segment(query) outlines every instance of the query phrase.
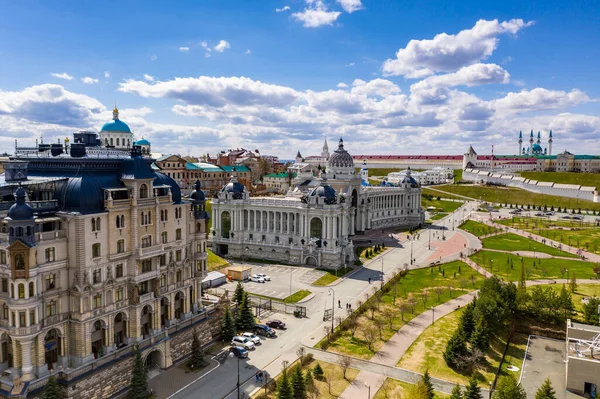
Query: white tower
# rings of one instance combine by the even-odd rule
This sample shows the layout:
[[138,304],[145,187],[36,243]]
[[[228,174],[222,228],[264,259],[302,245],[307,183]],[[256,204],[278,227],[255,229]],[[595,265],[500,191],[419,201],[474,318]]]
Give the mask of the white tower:
[[325,139],[321,155],[321,157],[323,161],[327,161],[328,160],[330,155],[326,138]]
[[553,136],[552,131],[551,129],[549,133],[548,146],[548,155],[552,155],[552,148]]
[[471,166],[476,168],[477,154],[471,145],[468,150],[463,156],[463,170],[464,170],[470,167],[469,164],[473,165]]
[[533,130],[531,130],[530,135],[530,139],[529,141],[530,145],[528,151],[528,155],[532,155],[534,140],[534,135]]
[[362,181],[368,184],[369,180],[368,178],[369,176],[368,170],[366,162],[366,158],[363,162],[361,169],[361,177]]
[[522,131],[520,131],[519,134],[519,138],[518,142],[519,146],[519,150],[518,155],[522,155],[522,145],[523,141],[522,136]]

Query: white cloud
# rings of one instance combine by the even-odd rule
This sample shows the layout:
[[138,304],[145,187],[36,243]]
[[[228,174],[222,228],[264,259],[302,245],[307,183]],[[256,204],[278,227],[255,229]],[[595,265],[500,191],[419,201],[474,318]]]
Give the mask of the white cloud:
[[363,80],[359,79],[355,79],[352,84],[351,93],[356,94],[363,94],[369,96],[378,96],[385,97],[400,93],[401,89],[397,85],[392,82],[388,80],[378,78],[367,82]]
[[246,55],[250,55],[251,54],[251,50],[249,49],[248,48],[245,52]]
[[361,2],[361,0],[336,0],[347,13],[351,13],[355,11],[357,11],[363,8],[363,6]]
[[329,11],[326,5],[320,0],[306,0],[307,6],[302,12],[293,13],[292,16],[298,21],[302,22],[304,27],[314,28],[315,27],[319,27],[325,25],[333,25],[333,24],[341,14],[341,12],[335,11]]
[[405,48],[401,48],[396,54],[396,59],[387,59],[383,65],[383,72],[387,75],[403,75],[409,78],[420,78],[438,72],[450,72],[487,58],[493,53],[498,44],[500,35],[505,34],[515,35],[520,30],[533,24],[533,22],[526,22],[521,19],[514,19],[509,21],[499,22],[495,20],[490,21],[480,20],[472,28],[461,31],[457,35],[442,33],[438,34],[433,39],[419,40],[411,40]]
[[94,84],[99,82],[99,79],[90,77],[84,77],[80,80],[85,84]]
[[144,74],[143,76],[145,81],[150,82],[154,82],[155,80],[156,79],[152,76],[148,74]]
[[220,40],[218,44],[215,47],[214,45],[214,50],[218,52],[222,52],[230,48],[230,45],[228,41],[224,40]]
[[532,90],[523,90],[517,93],[509,93],[503,98],[492,101],[498,110],[513,112],[522,112],[539,110],[562,109],[591,101],[587,95],[579,90],[575,89],[569,92],[552,90],[548,90],[543,88],[536,88]]
[[341,82],[336,85],[339,88],[348,88],[348,85],[345,83]]
[[104,78],[109,79],[111,75],[110,75],[109,71],[105,71],[104,74]]
[[65,72],[61,73],[51,73],[51,77],[52,76],[59,79],[69,80],[73,80],[73,76],[70,75]]
[[150,58],[151,61],[154,61],[158,59],[159,58],[155,55],[152,55]]
[[276,8],[275,11],[278,12],[284,12],[290,10],[290,7],[287,5],[281,8]]
[[179,51],[183,52],[187,52],[189,51],[189,47],[185,47],[181,46],[183,47],[179,47]]
[[351,62],[347,64],[346,63],[345,67],[350,67],[355,65],[355,62]]
[[209,51],[211,51],[211,50],[207,42],[208,41],[201,41],[200,44],[201,46]]

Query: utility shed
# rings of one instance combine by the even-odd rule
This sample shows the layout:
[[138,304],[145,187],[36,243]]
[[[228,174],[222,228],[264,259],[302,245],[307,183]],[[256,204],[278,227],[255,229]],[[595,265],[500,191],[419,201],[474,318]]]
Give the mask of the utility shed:
[[228,276],[231,280],[240,281],[244,281],[249,279],[252,272],[252,267],[248,266],[235,266],[228,269]]
[[208,273],[206,277],[202,280],[202,288],[211,288],[216,287],[225,283],[226,281],[226,275],[217,271],[213,271]]

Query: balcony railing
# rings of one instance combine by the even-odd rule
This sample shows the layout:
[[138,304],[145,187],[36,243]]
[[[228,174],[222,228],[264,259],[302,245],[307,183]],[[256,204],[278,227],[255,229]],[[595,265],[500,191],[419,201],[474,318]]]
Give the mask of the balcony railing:
[[142,303],[153,300],[154,298],[154,292],[150,292],[139,296],[140,303]]
[[39,332],[41,328],[41,323],[40,323],[27,327],[10,327],[8,328],[9,332],[10,335],[21,336],[30,335],[35,334]]
[[68,317],[68,313],[64,313],[60,314],[57,314],[53,316],[47,317],[46,318],[42,320],[42,323],[43,327],[47,327],[57,323],[61,322],[67,318]]
[[132,255],[132,251],[126,251],[124,252],[109,254],[108,257],[110,261],[114,261],[126,258]]
[[160,270],[150,270],[152,271],[144,272],[132,278],[135,283],[139,283],[148,280],[156,278],[159,278],[161,273]]
[[145,258],[163,254],[164,252],[164,247],[162,244],[158,244],[156,245],[155,245],[143,248],[139,248],[139,256],[143,258]]
[[63,238],[67,235],[65,230],[54,230],[56,231],[40,232],[39,232],[35,234],[37,242],[38,241],[49,240],[59,238]]

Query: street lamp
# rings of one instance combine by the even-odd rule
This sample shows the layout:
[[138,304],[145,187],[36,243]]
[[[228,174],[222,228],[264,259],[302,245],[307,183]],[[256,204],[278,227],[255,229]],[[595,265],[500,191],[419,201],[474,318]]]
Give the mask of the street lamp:
[[[237,391],[237,398],[240,399],[240,374],[239,365],[240,359],[238,356],[237,361],[237,385],[236,383]],[[229,355],[230,358],[232,358],[235,356],[233,352],[230,352]]]
[[330,288],[328,289],[329,295],[332,295],[332,308],[331,327],[331,332],[333,335],[334,329],[334,322],[335,304],[335,292],[333,288]]
[[435,307],[432,307],[432,326],[435,322]]
[[413,239],[410,239],[411,245],[410,263],[412,266],[413,264]]
[[368,399],[370,399],[371,398],[370,387],[371,389],[370,385],[369,385],[365,382],[364,384],[366,385],[364,386],[368,388]]

